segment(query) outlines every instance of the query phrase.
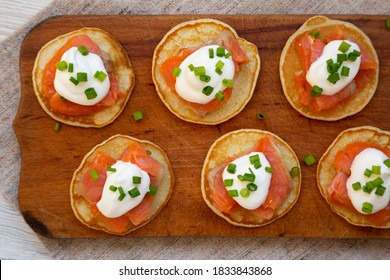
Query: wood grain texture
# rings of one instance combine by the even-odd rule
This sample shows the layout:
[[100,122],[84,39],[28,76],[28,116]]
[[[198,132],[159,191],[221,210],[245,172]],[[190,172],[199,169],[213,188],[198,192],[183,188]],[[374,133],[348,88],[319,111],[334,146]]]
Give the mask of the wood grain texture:
[[[113,135],[119,133],[155,142],[165,150],[171,162],[177,181],[171,200],[156,219],[144,227],[130,234],[130,236],[258,236],[390,238],[390,231],[377,229],[357,227],[349,224],[332,211],[320,194],[315,181],[316,166],[307,167],[302,164],[302,186],[300,198],[292,210],[281,219],[265,227],[250,229],[232,226],[212,212],[203,201],[200,189],[200,174],[204,159],[213,141],[225,133],[242,128],[253,128],[271,131],[289,143],[301,160],[311,152],[318,160],[337,134],[347,128],[363,125],[373,125],[385,130],[390,130],[390,121],[384,117],[390,104],[390,99],[386,89],[390,87],[390,57],[387,44],[390,39],[390,32],[386,32],[384,26],[385,16],[334,16],[333,18],[350,21],[367,33],[376,48],[380,61],[380,80],[376,94],[368,106],[359,114],[337,122],[327,122],[311,120],[302,116],[291,107],[283,95],[278,72],[279,56],[286,40],[309,16],[243,15],[231,15],[127,16],[66,16],[56,17],[42,23],[29,33],[22,46],[20,60],[22,95],[20,107],[13,125],[22,150],[22,160],[19,199],[20,208],[28,224],[37,232],[49,237],[71,238],[80,237],[106,237],[110,235],[87,228],[77,221],[70,207],[69,186],[73,173],[83,157],[92,147]],[[241,113],[227,122],[216,126],[197,125],[185,122],[170,113],[157,96],[151,77],[151,65],[154,48],[169,29],[180,22],[204,17],[212,17],[223,21],[235,28],[239,35],[258,46],[262,62],[262,67],[253,98]],[[41,46],[57,36],[85,26],[102,28],[116,37],[126,50],[135,69],[136,85],[128,104],[120,116],[113,124],[101,129],[86,129],[63,125],[59,132],[53,131],[55,121],[44,113],[34,95],[31,78],[31,73],[35,57]],[[132,112],[142,110],[145,114],[144,120],[136,123],[132,117]],[[267,116],[266,120],[260,121],[255,116],[260,112]]]

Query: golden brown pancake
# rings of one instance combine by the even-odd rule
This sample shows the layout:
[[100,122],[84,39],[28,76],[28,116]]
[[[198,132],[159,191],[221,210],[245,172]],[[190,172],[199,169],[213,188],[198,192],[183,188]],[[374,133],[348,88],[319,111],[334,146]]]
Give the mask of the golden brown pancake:
[[[164,151],[158,146],[151,142],[130,137],[123,135],[115,135],[95,147],[85,156],[80,165],[74,173],[70,187],[71,206],[76,216],[82,223],[91,228],[104,231],[111,234],[124,235],[141,227],[153,220],[166,205],[172,193],[174,185],[174,175],[168,158]],[[101,152],[112,157],[114,160],[119,160],[124,150],[133,142],[138,142],[145,149],[150,151],[153,158],[158,161],[163,168],[163,178],[154,197],[151,213],[147,219],[138,225],[133,225],[129,220],[125,231],[120,233],[110,230],[103,220],[96,218],[95,213],[90,204],[83,196],[83,178],[85,173],[98,152]]]
[[201,178],[201,188],[203,197],[207,205],[219,216],[223,218],[230,223],[237,226],[248,227],[256,227],[263,226],[272,222],[286,214],[296,202],[299,196],[301,181],[301,175],[299,171],[298,176],[291,178],[291,190],[284,202],[279,207],[274,210],[274,214],[272,218],[268,220],[258,216],[241,207],[240,209],[230,214],[220,212],[213,204],[213,199],[211,195],[212,191],[212,183],[216,175],[223,164],[229,162],[229,157],[236,155],[243,155],[255,147],[260,139],[267,136],[271,136],[280,153],[282,159],[288,173],[294,167],[300,168],[299,160],[289,145],[280,138],[274,134],[266,131],[251,129],[242,129],[225,134],[216,140],[210,148],[204,162]]
[[[94,28],[83,28],[60,36],[52,40],[42,47],[36,58],[33,70],[33,80],[34,90],[40,104],[47,114],[57,121],[71,125],[85,127],[102,127],[112,122],[117,118],[124,108],[129,98],[135,83],[135,78],[132,66],[126,52],[117,40],[110,34],[100,29]],[[106,67],[111,70],[118,82],[119,90],[124,95],[117,99],[115,105],[110,106],[103,110],[89,115],[79,115],[75,116],[67,115],[55,111],[50,107],[49,98],[44,94],[42,80],[45,68],[47,64],[63,45],[72,37],[85,34],[89,36],[101,49]]]
[[[290,104],[301,114],[309,118],[328,121],[335,121],[360,112],[369,102],[373,96],[376,90],[379,76],[379,63],[377,54],[370,40],[364,32],[351,23],[342,21],[329,19],[323,16],[314,16],[306,21],[288,40],[282,52],[280,60],[280,76],[283,89],[285,95]],[[302,35],[313,30],[317,30],[321,32],[322,36],[333,32],[338,25],[345,34],[345,38],[356,43],[365,49],[377,63],[378,67],[370,72],[370,80],[365,87],[359,90],[346,100],[335,107],[325,110],[319,112],[315,112],[309,108],[303,105],[299,101],[299,91],[295,81],[295,72],[303,69],[297,52],[295,46],[297,39]]]
[[339,134],[320,159],[317,169],[317,183],[319,190],[330,206],[333,211],[345,219],[350,223],[359,226],[366,226],[384,228],[390,228],[390,222],[389,222],[382,226],[374,226],[371,221],[367,219],[367,215],[363,215],[356,211],[352,211],[348,208],[337,204],[332,203],[329,199],[327,192],[327,188],[332,184],[333,180],[339,171],[336,170],[334,163],[335,157],[337,153],[349,144],[356,142],[366,142],[382,148],[390,149],[390,133],[371,126],[363,126],[345,130]]
[[[260,59],[257,47],[253,44],[238,36],[235,30],[231,27],[223,22],[211,19],[201,19],[184,22],[172,28],[162,39],[154,51],[152,73],[154,83],[158,94],[163,102],[173,114],[186,121],[196,123],[211,125],[221,123],[231,118],[239,113],[250,100],[254,91],[260,69]],[[240,65],[240,71],[235,74],[233,91],[232,96],[228,102],[214,111],[208,113],[204,116],[200,116],[196,114],[182,103],[175,91],[169,87],[162,75],[160,69],[160,65],[169,58],[176,55],[180,49],[201,46],[207,42],[215,38],[225,31],[229,32],[234,38],[238,40],[240,46],[245,52],[251,62]]]

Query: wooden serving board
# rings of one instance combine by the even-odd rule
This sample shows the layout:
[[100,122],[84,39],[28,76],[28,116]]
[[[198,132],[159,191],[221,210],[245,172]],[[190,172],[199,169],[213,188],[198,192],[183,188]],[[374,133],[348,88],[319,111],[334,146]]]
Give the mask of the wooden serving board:
[[[273,132],[289,143],[301,160],[308,154],[313,154],[318,160],[336,136],[344,129],[364,125],[373,125],[385,130],[390,130],[388,111],[390,104],[390,54],[389,50],[390,32],[385,29],[385,16],[332,16],[332,18],[350,21],[362,29],[371,38],[380,59],[380,79],[376,94],[367,107],[356,115],[340,121],[328,122],[311,120],[301,115],[290,106],[283,94],[279,78],[279,57],[287,39],[310,16],[306,15],[190,15],[158,16],[132,15],[108,16],[62,16],[49,19],[33,29],[26,37],[21,49],[20,60],[21,83],[22,87],[20,107],[14,122],[14,129],[21,146],[22,160],[19,194],[20,209],[27,223],[36,231],[44,236],[60,238],[105,237],[110,235],[87,228],[76,219],[70,205],[69,186],[73,173],[86,153],[97,144],[111,136],[119,133],[155,142],[165,150],[170,159],[176,178],[175,190],[168,204],[152,222],[128,236],[259,236],[385,238],[390,238],[390,230],[359,227],[351,225],[333,212],[320,194],[315,181],[316,165],[309,167],[302,164],[302,187],[298,202],[284,217],[267,226],[251,229],[232,226],[212,212],[203,201],[200,188],[200,177],[204,159],[209,148],[215,139],[228,132],[243,128],[254,128]],[[209,17],[221,20],[232,26],[240,36],[257,45],[262,60],[259,79],[252,99],[241,113],[223,124],[212,126],[192,124],[181,120],[170,112],[160,100],[155,90],[151,75],[152,56],[155,47],[170,28],[183,21]],[[34,94],[31,75],[34,61],[39,49],[50,40],[60,35],[84,27],[97,27],[107,31],[117,38],[126,50],[135,70],[136,86],[125,109],[116,121],[110,125],[99,129],[74,127],[63,125],[58,133],[53,130],[55,123],[41,108]],[[145,116],[144,121],[134,122],[132,112],[142,110]],[[255,115],[260,112],[266,115],[266,120],[258,120]]]

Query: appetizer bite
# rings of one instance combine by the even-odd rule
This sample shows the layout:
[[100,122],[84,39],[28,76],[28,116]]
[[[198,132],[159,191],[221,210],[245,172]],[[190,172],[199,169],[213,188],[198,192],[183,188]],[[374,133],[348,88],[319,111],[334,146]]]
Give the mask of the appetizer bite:
[[129,98],[135,82],[134,72],[126,52],[115,38],[105,31],[95,28],[83,28],[78,30],[65,34],[54,39],[41,48],[36,58],[33,70],[33,80],[34,90],[40,104],[47,114],[57,121],[71,125],[85,127],[102,127],[114,121],[122,111]]
[[350,23],[337,20],[332,20],[322,16],[316,16],[307,20],[287,41],[280,58],[280,76],[284,94],[291,105],[303,115],[309,118],[328,121],[338,120],[357,113],[367,105],[375,93],[379,75],[379,61],[375,50],[370,40],[363,31]]
[[152,73],[154,82],[158,95],[169,110],[181,119],[191,122],[211,125],[223,122],[238,114],[250,100],[254,90],[260,69],[260,59],[257,47],[253,44],[238,36],[233,28],[222,22],[210,19],[201,19],[181,23],[170,30],[163,38],[154,51]]
[[390,228],[390,133],[374,127],[366,126],[353,128],[348,129],[340,133],[321,158],[318,165],[317,172],[317,183],[321,193],[331,207],[332,210],[352,224],[359,226],[366,226],[382,228]]
[[122,135],[115,135],[92,149],[84,158],[73,176],[70,188],[71,206],[76,216],[82,223],[91,228],[118,235],[123,235],[137,229],[150,222],[163,208],[167,203],[174,188],[174,175],[168,159],[164,151],[158,146],[148,141],[144,141]]
[[218,215],[233,225],[247,227],[256,227],[268,224],[281,217],[289,211],[296,202],[300,193],[301,177],[299,161],[290,146],[277,136],[269,132],[251,129],[243,129],[228,133],[217,139],[211,147],[206,157],[201,176],[201,186],[203,198],[209,207]]

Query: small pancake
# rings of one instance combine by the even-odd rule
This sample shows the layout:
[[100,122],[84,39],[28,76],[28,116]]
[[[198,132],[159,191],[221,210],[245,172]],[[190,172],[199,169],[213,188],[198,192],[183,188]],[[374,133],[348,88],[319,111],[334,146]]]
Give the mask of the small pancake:
[[[235,30],[225,23],[211,19],[201,19],[181,23],[170,30],[163,38],[154,51],[152,73],[154,83],[158,94],[163,102],[173,114],[186,121],[196,123],[212,125],[224,122],[241,112],[251,98],[255,88],[260,68],[260,59],[257,47],[253,44],[238,36]],[[237,40],[251,62],[240,65],[240,71],[235,74],[233,91],[232,96],[228,102],[220,107],[216,110],[208,113],[204,116],[199,116],[182,104],[176,92],[167,85],[160,71],[160,65],[170,57],[175,56],[180,49],[200,46],[213,39],[224,31],[228,31]]]
[[[132,66],[126,52],[117,40],[110,34],[100,29],[94,28],[82,28],[55,38],[42,47],[37,56],[33,69],[33,80],[34,90],[40,104],[47,114],[57,121],[70,125],[84,127],[102,127],[112,122],[117,118],[124,108],[129,98],[135,83],[135,78]],[[104,62],[109,64],[112,72],[117,80],[120,91],[124,96],[117,99],[116,104],[98,112],[88,115],[79,115],[75,116],[67,115],[55,111],[50,107],[49,100],[43,90],[42,80],[45,68],[47,64],[63,45],[72,37],[83,34],[87,35],[101,48],[104,58]]]
[[[379,61],[375,50],[370,40],[363,31],[351,23],[342,21],[329,19],[323,16],[314,16],[306,21],[288,40],[282,52],[280,60],[280,74],[281,82],[285,96],[294,109],[303,115],[309,118],[327,121],[335,121],[350,116],[359,112],[367,105],[373,96],[376,90],[379,77]],[[313,111],[307,107],[303,106],[299,101],[299,92],[295,82],[295,72],[302,69],[301,63],[297,52],[295,48],[295,43],[298,38],[305,33],[314,30],[318,30],[323,34],[331,33],[337,25],[341,27],[345,35],[345,38],[356,43],[365,49],[378,64],[378,69],[372,70],[370,82],[363,88],[349,97],[345,104],[329,109],[318,112]]]
[[390,228],[390,222],[382,226],[375,226],[367,219],[365,215],[354,212],[342,206],[331,203],[328,198],[326,188],[330,186],[338,171],[336,169],[334,165],[334,160],[337,153],[350,143],[359,142],[366,142],[385,148],[390,149],[390,132],[384,131],[372,126],[363,126],[345,130],[339,134],[323,155],[319,161],[317,169],[317,183],[319,190],[330,206],[333,211],[345,219],[350,223],[359,226],[366,226],[384,228]]
[[281,155],[284,164],[288,172],[295,166],[300,168],[299,160],[294,152],[287,143],[273,133],[265,131],[252,129],[241,129],[226,134],[216,140],[210,148],[204,162],[201,178],[201,188],[203,197],[206,203],[216,214],[235,226],[250,227],[257,227],[266,225],[285,215],[297,201],[299,196],[301,183],[301,174],[299,171],[299,176],[292,178],[291,190],[285,201],[275,210],[274,215],[269,221],[255,215],[248,210],[242,208],[231,214],[222,213],[213,206],[211,194],[210,184],[208,179],[211,172],[216,168],[228,160],[230,156],[239,155],[246,152],[255,146],[260,139],[268,136],[272,136],[273,140]]
[[[75,215],[82,223],[91,228],[104,231],[111,234],[124,235],[141,227],[153,220],[168,202],[174,187],[174,175],[168,158],[164,151],[158,146],[151,142],[130,137],[131,136],[119,135],[115,135],[95,147],[85,156],[80,165],[74,173],[71,183],[70,188],[71,205]],[[94,214],[88,201],[82,196],[83,190],[83,177],[86,171],[95,157],[98,151],[108,155],[117,160],[120,158],[124,150],[133,142],[139,142],[143,148],[152,152],[151,156],[159,162],[163,168],[163,178],[154,197],[153,206],[150,216],[143,222],[136,226],[129,221],[126,232],[121,233],[113,232],[108,229],[104,222],[94,220]]]

